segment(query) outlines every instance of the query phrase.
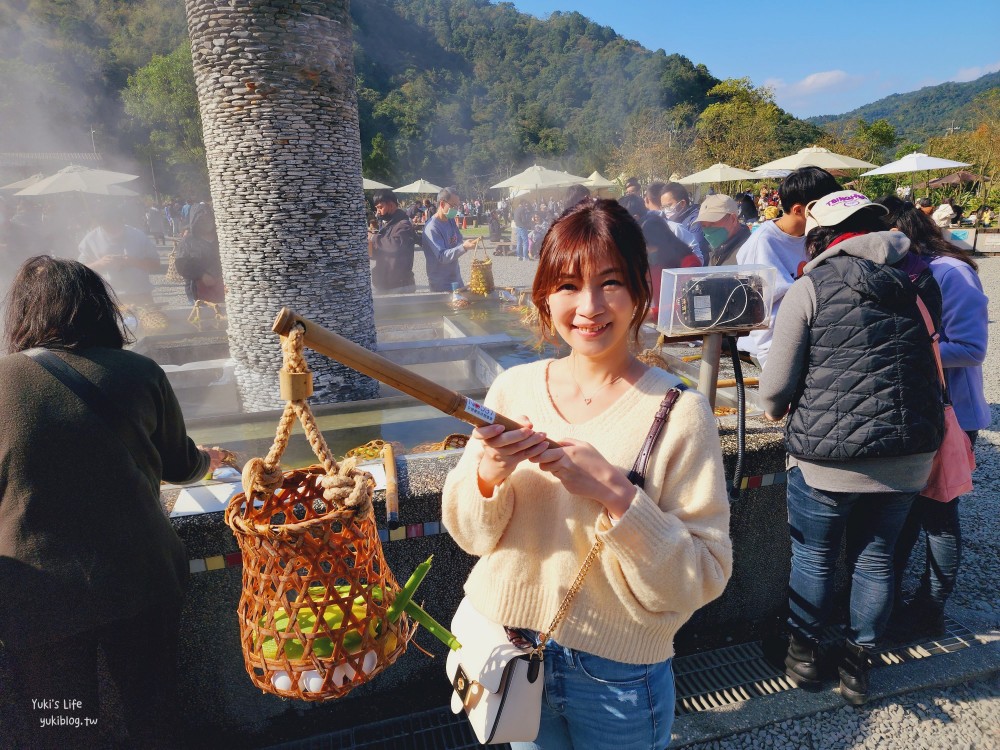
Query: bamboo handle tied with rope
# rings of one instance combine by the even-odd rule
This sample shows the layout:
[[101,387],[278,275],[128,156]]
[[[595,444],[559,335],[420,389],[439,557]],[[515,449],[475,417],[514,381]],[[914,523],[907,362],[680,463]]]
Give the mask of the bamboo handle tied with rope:
[[411,371],[299,315],[287,308],[283,308],[271,328],[283,338],[298,327],[302,326],[302,344],[354,370],[386,384],[462,421],[477,427],[492,424],[502,424],[507,430],[520,429],[520,424],[459,393]]

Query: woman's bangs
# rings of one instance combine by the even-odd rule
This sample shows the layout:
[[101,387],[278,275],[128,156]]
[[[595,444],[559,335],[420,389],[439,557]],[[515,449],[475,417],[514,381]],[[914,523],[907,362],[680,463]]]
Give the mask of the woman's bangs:
[[582,237],[576,242],[562,247],[559,252],[560,258],[559,277],[580,277],[596,276],[612,268],[619,273],[624,275],[624,265],[622,256],[616,247],[608,245],[599,234],[595,233],[588,237]]

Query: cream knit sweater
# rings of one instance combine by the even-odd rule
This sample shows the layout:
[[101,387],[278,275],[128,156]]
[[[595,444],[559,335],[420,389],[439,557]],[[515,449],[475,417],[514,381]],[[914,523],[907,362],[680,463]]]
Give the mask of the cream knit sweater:
[[[599,502],[569,494],[555,478],[525,461],[487,499],[478,491],[477,472],[483,443],[470,440],[462,459],[447,478],[443,492],[443,522],[458,545],[469,553],[480,557],[465,585],[465,592],[479,612],[506,625],[544,631],[599,533],[606,545],[554,637],[562,645],[621,662],[637,664],[662,662],[673,655],[673,636],[693,612],[722,593],[732,569],[728,503],[717,424],[705,397],[689,389],[676,402],[648,464],[645,490],[637,490],[632,505],[613,527]],[[608,409],[584,423],[569,424],[553,406],[544,380],[549,359],[508,369],[496,379],[484,402],[504,416],[528,415],[535,429],[555,440],[573,438],[589,442],[611,463],[626,473],[630,470],[666,391],[679,382],[672,374],[652,367]]]

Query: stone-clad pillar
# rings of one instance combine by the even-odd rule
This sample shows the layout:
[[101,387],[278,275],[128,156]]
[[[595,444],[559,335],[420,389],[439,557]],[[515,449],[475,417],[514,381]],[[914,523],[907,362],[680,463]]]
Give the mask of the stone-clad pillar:
[[[360,144],[349,0],[185,0],[212,195],[218,227],[229,320],[229,342],[245,412],[280,407],[277,373],[281,363],[279,341],[269,328],[282,305],[366,347],[374,348],[376,339],[366,239]],[[316,354],[310,354],[317,401],[342,401],[376,397],[377,383]]]

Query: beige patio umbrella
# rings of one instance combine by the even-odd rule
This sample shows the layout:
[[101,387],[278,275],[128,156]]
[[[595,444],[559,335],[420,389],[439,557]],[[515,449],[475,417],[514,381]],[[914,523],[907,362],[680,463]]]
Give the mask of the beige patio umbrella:
[[848,156],[835,153],[826,148],[815,146],[811,146],[802,149],[795,154],[777,159],[755,167],[753,171],[768,170],[793,170],[809,166],[813,166],[828,170],[843,169],[841,170],[869,169],[876,166],[868,162]]
[[585,186],[597,189],[601,189],[615,187],[616,183],[603,177],[596,169],[582,184]]
[[363,178],[363,189],[366,190],[391,189],[391,186],[367,178]]
[[730,166],[723,163],[717,163],[705,169],[682,178],[677,181],[682,184],[699,184],[761,179],[760,175],[750,171]]
[[519,173],[490,187],[494,189],[515,188],[513,189],[537,190],[553,188],[566,187],[577,184],[584,184],[588,178],[574,175],[562,171],[552,170],[538,165],[534,165]]
[[957,168],[971,166],[970,164],[952,160],[935,157],[922,153],[911,153],[897,160],[863,173],[862,176],[894,174]]
[[424,194],[437,194],[442,188],[423,179],[419,179],[401,187],[394,188],[394,192],[399,193]]
[[[966,163],[937,157],[933,157],[926,154],[917,152],[908,154],[902,158],[863,173],[862,176],[866,176],[896,174],[911,173],[911,192],[914,191],[912,173],[920,171],[927,173],[935,170],[960,168],[972,165]],[[925,184],[928,180],[929,174],[925,174]]]
[[138,175],[94,169],[75,165],[71,165],[15,193],[16,196],[36,196],[72,192],[103,195],[124,195],[119,192],[109,191],[109,186],[137,179]]
[[44,179],[45,175],[40,172],[29,177],[0,187],[0,190],[20,190],[30,186]]

